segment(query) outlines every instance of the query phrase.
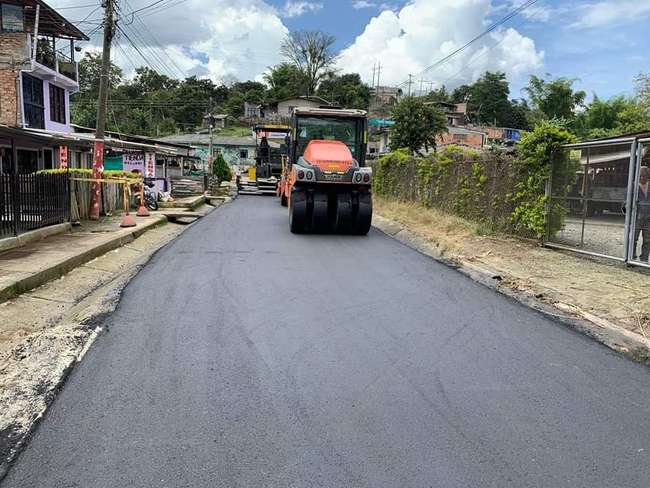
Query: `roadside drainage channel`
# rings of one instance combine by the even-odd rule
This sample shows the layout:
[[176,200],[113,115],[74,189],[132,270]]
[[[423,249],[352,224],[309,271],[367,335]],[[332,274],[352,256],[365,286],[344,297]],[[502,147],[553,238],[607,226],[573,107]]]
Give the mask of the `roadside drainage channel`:
[[379,231],[388,236],[440,263],[452,268],[476,282],[512,299],[545,316],[592,338],[612,350],[642,364],[650,365],[650,340],[638,334],[629,331],[607,320],[584,311],[574,305],[560,302],[548,303],[534,295],[510,288],[504,282],[503,277],[496,272],[465,261],[442,256],[436,246],[425,239],[410,231],[406,227],[399,223],[375,214],[372,225]]

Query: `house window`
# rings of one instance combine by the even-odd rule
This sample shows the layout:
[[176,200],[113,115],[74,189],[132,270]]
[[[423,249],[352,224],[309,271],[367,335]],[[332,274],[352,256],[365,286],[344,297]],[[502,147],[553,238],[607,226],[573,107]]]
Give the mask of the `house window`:
[[242,149],[239,151],[239,155],[240,159],[247,159],[248,157],[248,150],[246,149]]
[[9,32],[20,32],[24,31],[24,19],[23,8],[21,5],[17,5],[2,3],[0,6],[0,14],[2,31]]
[[44,129],[44,108],[43,81],[30,75],[23,73],[22,77],[23,91],[23,101],[25,114],[25,122],[28,127],[33,128]]
[[50,84],[49,87],[50,109],[50,120],[57,123],[66,124],[65,96],[65,91],[60,87]]

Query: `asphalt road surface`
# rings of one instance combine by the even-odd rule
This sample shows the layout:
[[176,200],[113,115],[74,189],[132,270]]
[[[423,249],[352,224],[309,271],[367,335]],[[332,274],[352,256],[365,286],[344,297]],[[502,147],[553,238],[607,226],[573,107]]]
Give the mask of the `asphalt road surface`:
[[107,329],[72,375],[1,487],[244,487],[391,487],[532,487],[650,487],[650,370],[624,359],[592,341],[521,306],[373,230],[368,237],[289,234],[287,214],[274,198],[243,197],[209,215],[157,254],[127,288],[117,311],[106,320]]

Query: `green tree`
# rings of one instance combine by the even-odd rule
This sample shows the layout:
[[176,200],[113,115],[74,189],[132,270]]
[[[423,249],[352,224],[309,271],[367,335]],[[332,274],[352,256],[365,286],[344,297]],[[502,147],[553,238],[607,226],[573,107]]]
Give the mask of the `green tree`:
[[335,38],[321,31],[294,31],[285,38],[281,47],[281,53],[290,63],[299,68],[306,78],[308,95],[314,94],[320,82],[334,64],[336,59],[333,49]]
[[586,94],[584,91],[574,91],[573,86],[576,80],[565,78],[557,78],[548,81],[542,78],[532,75],[530,79],[529,84],[525,89],[529,96],[533,106],[540,114],[542,118],[549,119],[563,119],[570,122],[574,119],[577,110],[584,105]]
[[530,124],[529,119],[531,110],[526,100],[523,99],[519,100],[511,100],[508,111],[503,116],[501,122],[504,127],[526,130],[530,130]]
[[[79,62],[78,66],[79,82],[79,93],[90,96],[94,95],[96,97],[99,91],[99,83],[101,76],[101,72],[102,58],[101,53],[87,52]],[[116,65],[111,63],[109,74],[109,88],[113,89],[122,83],[123,79],[123,71]]]
[[436,138],[447,131],[447,120],[445,115],[434,107],[425,104],[424,100],[413,97],[405,97],[393,108],[393,118],[395,122],[391,137],[391,145],[394,149],[407,148],[413,153],[419,153],[423,147],[427,152],[431,148],[436,149]]
[[468,101],[470,96],[471,90],[471,85],[464,84],[454,89],[451,95],[451,103],[463,103]]
[[345,108],[367,109],[369,105],[371,95],[369,86],[362,82],[361,77],[356,73],[346,74],[339,76],[333,73],[330,76],[322,81],[318,89],[318,95]]
[[308,86],[307,78],[300,68],[290,63],[282,63],[270,68],[264,75],[264,81],[269,85],[268,98],[276,101],[306,95],[308,91],[307,84]]
[[212,167],[212,172],[217,178],[219,182],[226,181],[230,181],[232,176],[230,167],[225,160],[222,154],[218,153],[213,162]]
[[505,125],[511,106],[509,99],[509,85],[505,73],[499,72],[485,72],[470,88],[469,92],[468,111],[473,119],[479,124],[483,123],[485,124],[501,126]]
[[449,93],[444,85],[440,87],[429,92],[426,96],[426,100],[433,102],[460,103],[462,103],[462,101],[457,102],[453,100],[452,94]]

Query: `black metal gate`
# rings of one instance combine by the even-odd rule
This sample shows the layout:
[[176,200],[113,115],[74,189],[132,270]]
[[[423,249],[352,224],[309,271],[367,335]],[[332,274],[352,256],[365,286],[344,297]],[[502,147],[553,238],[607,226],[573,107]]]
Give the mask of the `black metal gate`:
[[69,219],[70,202],[68,173],[54,174],[32,174],[0,174],[0,238],[14,236],[24,232],[55,224],[62,223]]

